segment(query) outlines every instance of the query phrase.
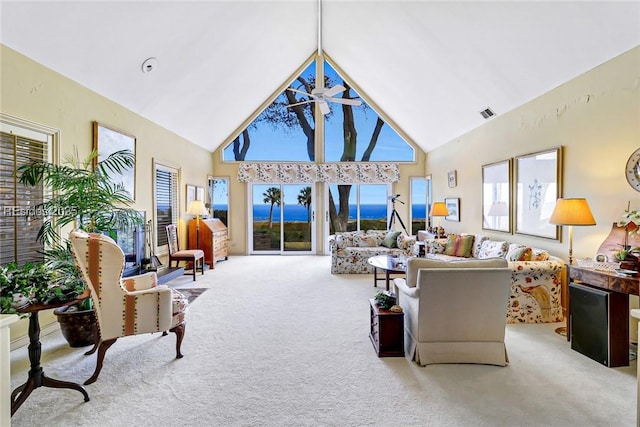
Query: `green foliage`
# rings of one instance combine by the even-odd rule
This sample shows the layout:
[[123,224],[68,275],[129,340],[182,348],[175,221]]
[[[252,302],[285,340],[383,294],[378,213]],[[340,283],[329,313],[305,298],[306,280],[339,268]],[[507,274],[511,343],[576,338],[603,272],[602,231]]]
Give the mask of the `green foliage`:
[[[18,168],[19,182],[30,186],[43,185],[51,191],[45,201],[37,207],[47,214],[36,237],[51,249],[45,250],[45,263],[36,269],[25,266],[15,279],[17,266],[10,264],[5,272],[6,277],[0,280],[13,280],[11,287],[6,289],[7,294],[18,289],[26,291],[31,303],[54,303],[74,300],[84,289],[84,283],[72,255],[69,243],[60,236],[60,228],[72,224],[77,228],[88,232],[109,233],[117,229],[127,229],[143,223],[137,211],[129,207],[133,201],[122,183],[111,183],[110,174],[119,174],[135,166],[135,155],[129,150],[122,150],[113,153],[103,160],[98,161],[98,151],[92,151],[87,158],[80,160],[76,151],[73,156],[68,156],[63,164],[59,165],[39,160],[35,160]],[[10,309],[11,302],[5,299],[5,286],[2,290],[2,310]],[[38,276],[41,268],[52,275],[46,279]],[[86,308],[90,308],[91,301],[89,299],[84,302]],[[32,276],[27,276],[27,271],[31,271]]]
[[14,261],[4,266],[0,266],[0,313],[16,313],[16,308],[29,304],[51,304],[75,300],[84,291],[84,282],[69,281],[65,273],[58,270],[53,270],[48,263],[27,263],[20,267]]
[[137,212],[128,207],[133,201],[121,183],[115,184],[110,181],[109,173],[121,173],[135,165],[135,158],[132,152],[128,150],[118,151],[97,163],[98,152],[93,150],[87,158],[81,161],[77,155],[67,157],[64,164],[60,165],[37,160],[18,168],[21,183],[33,186],[43,184],[52,190],[50,197],[38,206],[47,214],[39,231],[37,238],[47,245],[60,241],[59,228],[74,223],[80,228],[88,232],[101,232],[132,227],[141,221]]
[[387,310],[396,304],[396,299],[393,295],[388,292],[378,291],[374,298],[378,306],[383,309]]

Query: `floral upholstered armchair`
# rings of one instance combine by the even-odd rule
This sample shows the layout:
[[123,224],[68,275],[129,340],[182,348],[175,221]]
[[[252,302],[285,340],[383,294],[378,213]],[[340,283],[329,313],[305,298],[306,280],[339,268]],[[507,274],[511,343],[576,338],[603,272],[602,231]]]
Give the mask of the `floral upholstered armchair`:
[[91,292],[99,329],[99,338],[97,364],[94,373],[84,384],[90,384],[96,380],[101,370],[106,351],[120,337],[147,333],[172,331],[176,334],[176,358],[182,358],[181,345],[185,330],[185,319],[188,303],[183,295],[165,285],[158,285],[156,272],[123,278],[122,273],[125,260],[124,254],[118,245],[110,238],[101,234],[88,234],[82,231],[72,231],[69,236],[74,257],[82,273],[83,279]]

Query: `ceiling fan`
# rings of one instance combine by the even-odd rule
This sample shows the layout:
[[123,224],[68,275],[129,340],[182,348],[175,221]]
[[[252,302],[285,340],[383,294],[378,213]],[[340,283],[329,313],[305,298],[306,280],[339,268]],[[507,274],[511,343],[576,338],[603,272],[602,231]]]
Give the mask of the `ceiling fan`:
[[[289,107],[316,102],[318,105],[322,114],[326,115],[332,112],[327,102],[330,102],[354,106],[359,106],[363,103],[360,100],[348,98],[336,97],[334,96],[345,91],[346,89],[343,85],[337,84],[329,88],[324,88],[322,82],[319,87],[316,87],[309,93],[289,87],[287,90],[305,95],[309,98],[308,99],[286,106]],[[318,0],[318,57],[322,59],[322,10],[321,6],[322,0]]]

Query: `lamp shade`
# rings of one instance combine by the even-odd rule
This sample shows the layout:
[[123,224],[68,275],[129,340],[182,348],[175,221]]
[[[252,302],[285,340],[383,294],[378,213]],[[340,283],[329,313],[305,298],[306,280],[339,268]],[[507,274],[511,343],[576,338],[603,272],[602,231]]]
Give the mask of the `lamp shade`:
[[209,213],[208,212],[203,202],[199,200],[195,200],[190,203],[186,213],[190,215],[206,215]]
[[429,215],[430,216],[432,217],[437,216],[448,216],[449,212],[444,202],[434,202],[432,205]]
[[549,221],[551,224],[562,225],[589,226],[596,225],[596,222],[585,198],[569,198],[565,199],[561,198],[557,200],[557,201]]

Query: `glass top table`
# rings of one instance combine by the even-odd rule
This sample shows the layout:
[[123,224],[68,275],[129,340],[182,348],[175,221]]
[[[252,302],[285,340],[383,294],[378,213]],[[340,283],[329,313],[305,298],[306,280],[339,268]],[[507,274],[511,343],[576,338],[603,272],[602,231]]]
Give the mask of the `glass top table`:
[[[390,284],[391,275],[404,275],[406,271],[406,257],[402,257],[389,255],[377,255],[369,258],[367,262],[373,267],[374,273],[374,287],[377,287],[378,281],[385,281],[386,289],[389,292]],[[378,270],[384,273],[382,277],[378,278]]]

